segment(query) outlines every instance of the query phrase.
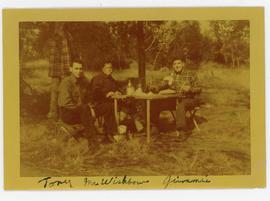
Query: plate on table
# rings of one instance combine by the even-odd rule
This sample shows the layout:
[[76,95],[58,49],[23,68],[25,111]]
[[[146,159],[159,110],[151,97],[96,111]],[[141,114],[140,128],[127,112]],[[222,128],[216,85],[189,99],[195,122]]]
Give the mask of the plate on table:
[[176,91],[171,89],[164,89],[166,90],[161,90],[159,93],[159,94],[164,95],[176,94]]

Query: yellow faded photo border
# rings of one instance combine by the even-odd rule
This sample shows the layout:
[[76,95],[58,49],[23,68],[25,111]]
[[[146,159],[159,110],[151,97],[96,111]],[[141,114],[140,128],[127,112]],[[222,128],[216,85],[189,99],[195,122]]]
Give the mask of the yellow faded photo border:
[[[137,20],[250,20],[250,103],[251,153],[251,175],[223,176],[213,176],[201,177],[212,181],[208,183],[180,183],[170,184],[169,188],[253,188],[266,186],[266,152],[265,129],[265,79],[264,24],[264,7],[232,7],[216,8],[142,8],[138,9],[134,8],[128,8],[114,9],[110,8],[104,9],[3,9],[3,42],[4,102],[4,183],[5,189],[13,190],[20,189],[44,189],[42,185],[38,183],[41,177],[20,177],[20,127],[19,104],[19,22],[26,21],[122,21],[126,20],[130,21]],[[59,177],[60,180],[72,181],[72,188],[67,185],[61,185],[57,187],[48,189],[155,189],[160,189],[164,188],[164,180],[168,175],[162,176],[137,176],[131,177],[135,180],[147,180],[147,183],[140,185],[129,185],[125,184],[111,185],[91,185],[85,186],[84,181],[85,177]],[[200,179],[200,176],[181,176],[180,179]],[[102,177],[88,177],[92,180],[98,180]]]

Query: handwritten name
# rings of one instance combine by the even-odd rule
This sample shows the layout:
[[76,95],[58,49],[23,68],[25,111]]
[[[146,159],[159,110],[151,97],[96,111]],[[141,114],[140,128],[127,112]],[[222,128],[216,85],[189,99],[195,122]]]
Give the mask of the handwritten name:
[[51,188],[59,186],[66,186],[70,188],[72,188],[72,184],[71,180],[63,179],[65,180],[55,180],[51,177],[46,177],[42,179],[37,182],[43,184],[43,187],[46,188]]
[[[95,179],[93,179],[89,177],[84,177],[83,182],[85,187],[90,186],[96,186],[117,185],[141,185],[145,184],[150,183],[150,180],[146,179],[136,179],[132,177],[128,176],[124,175],[126,176],[120,176],[106,177]],[[178,176],[172,176],[170,175],[165,177],[162,183],[163,183],[165,189],[169,187],[169,185],[174,184],[182,184],[186,183],[190,184],[195,183],[208,183],[212,182],[206,177],[186,179],[185,178],[181,178]],[[50,188],[62,186],[70,188],[73,188],[71,180],[67,179],[55,179],[51,177],[46,177],[41,179],[37,182],[40,184],[45,188]]]
[[121,177],[113,176],[115,177],[105,178],[100,178],[102,179],[98,181],[96,180],[92,180],[89,178],[84,178],[84,186],[95,185],[93,186],[104,185],[117,185],[121,184],[128,185],[140,185],[151,182],[148,180],[135,180],[134,178],[126,176]]
[[178,176],[170,176],[170,175],[166,177],[165,178],[163,181],[164,188],[166,188],[171,184],[176,184],[193,183],[209,183],[212,181],[207,178],[203,178],[189,179],[182,179]]

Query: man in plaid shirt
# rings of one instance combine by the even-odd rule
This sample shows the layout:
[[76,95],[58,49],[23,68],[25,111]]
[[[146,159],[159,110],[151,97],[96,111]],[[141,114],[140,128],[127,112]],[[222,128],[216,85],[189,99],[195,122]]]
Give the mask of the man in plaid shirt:
[[200,99],[193,97],[195,93],[200,93],[200,89],[196,88],[197,83],[197,79],[196,75],[192,74],[184,69],[184,65],[185,65],[183,61],[179,59],[175,59],[173,62],[173,72],[168,76],[164,78],[161,87],[160,85],[158,90],[160,94],[164,90],[168,89],[172,90],[177,93],[183,95],[183,98],[180,98],[177,100],[174,98],[163,100],[156,100],[152,101],[151,108],[151,121],[154,126],[158,130],[160,112],[166,110],[176,110],[176,127],[177,131],[182,131],[186,132],[188,130],[187,125],[186,115],[186,111],[191,110],[195,107],[201,104]]
[[63,28],[64,24],[60,22],[55,24],[55,28],[53,37],[49,40],[48,44],[49,48],[49,77],[51,77],[51,89],[50,104],[50,108],[49,112],[47,116],[49,118],[57,119],[58,115],[57,99],[58,97],[58,88],[62,78],[66,77],[70,73],[69,69],[71,65],[71,50],[70,46],[71,40],[70,34],[69,36],[67,32],[65,32]]

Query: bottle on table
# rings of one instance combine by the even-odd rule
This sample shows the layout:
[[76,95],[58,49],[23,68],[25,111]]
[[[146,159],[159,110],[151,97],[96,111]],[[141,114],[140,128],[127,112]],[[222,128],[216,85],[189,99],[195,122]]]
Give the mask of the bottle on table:
[[126,94],[130,96],[131,95],[133,95],[134,91],[134,87],[132,85],[131,80],[129,80],[128,85],[126,90]]
[[143,93],[142,86],[141,82],[140,84],[139,82],[137,90],[136,91],[136,92],[141,93]]

